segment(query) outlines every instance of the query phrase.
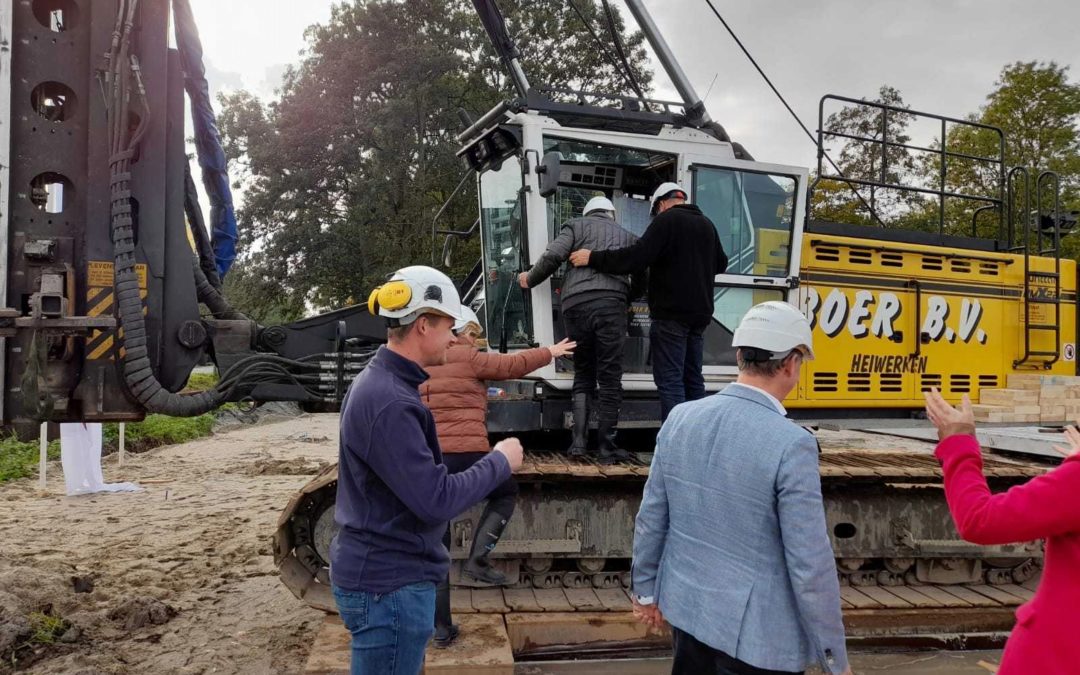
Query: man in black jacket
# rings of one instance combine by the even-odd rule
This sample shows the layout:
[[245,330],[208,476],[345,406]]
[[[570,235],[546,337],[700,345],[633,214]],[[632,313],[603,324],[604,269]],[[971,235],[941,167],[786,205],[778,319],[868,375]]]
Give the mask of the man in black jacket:
[[[574,354],[573,412],[573,439],[567,455],[579,458],[588,454],[587,437],[590,400],[595,394],[598,405],[597,417],[599,462],[605,464],[631,460],[631,454],[618,447],[615,438],[622,398],[622,358],[627,329],[628,302],[644,293],[643,273],[628,275],[605,274],[594,269],[571,267],[564,278],[559,296],[567,335],[578,344]],[[519,282],[522,288],[534,288],[548,278],[564,263],[575,249],[587,247],[597,250],[627,247],[636,242],[636,237],[617,224],[614,204],[604,196],[591,198],[585,206],[581,217],[569,220],[529,272],[520,273]]]
[[714,306],[714,276],[727,270],[727,258],[714,225],[697,206],[686,203],[688,193],[676,183],[663,183],[654,193],[652,199],[653,220],[641,238],[629,247],[604,251],[577,250],[570,255],[570,262],[576,266],[587,266],[608,274],[628,274],[649,269],[648,294],[651,318],[650,341],[654,378],[660,399],[662,420],[680,402],[704,398],[703,357],[703,333],[712,318]]

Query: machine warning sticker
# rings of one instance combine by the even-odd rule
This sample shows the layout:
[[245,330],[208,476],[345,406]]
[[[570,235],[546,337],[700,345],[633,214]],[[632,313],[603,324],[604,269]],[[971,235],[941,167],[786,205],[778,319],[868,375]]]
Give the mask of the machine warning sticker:
[[[114,294],[113,263],[106,261],[89,261],[87,267],[87,282],[86,311],[88,316],[112,315],[114,311]],[[116,337],[116,332],[122,337],[122,328],[118,331],[93,330],[86,342],[86,358],[90,360],[114,360],[117,355],[123,357],[124,351]],[[136,264],[136,272],[138,277],[141,297],[145,302],[148,293],[147,280],[148,269],[146,264]],[[143,314],[148,312],[144,301]]]
[[[114,283],[114,264],[110,261],[89,261],[87,265],[87,285],[90,287],[112,287]],[[147,288],[147,276],[148,270],[146,264],[136,264],[136,270],[139,280],[139,287],[144,290]]]
[[1063,360],[1069,362],[1075,361],[1076,354],[1076,350],[1075,343],[1065,343],[1062,350]]

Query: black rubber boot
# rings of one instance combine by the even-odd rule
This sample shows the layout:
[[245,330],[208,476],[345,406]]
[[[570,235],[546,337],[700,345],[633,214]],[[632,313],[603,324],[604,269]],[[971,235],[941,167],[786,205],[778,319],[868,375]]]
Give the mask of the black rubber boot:
[[508,583],[506,576],[492,567],[488,557],[496,545],[508,522],[499,514],[485,509],[471,546],[469,558],[462,566],[462,574],[474,580],[493,585],[504,585]]
[[588,394],[574,394],[573,403],[572,443],[567,452],[569,457],[579,459],[585,457],[588,452],[588,433],[589,399]]
[[617,421],[601,420],[598,425],[599,456],[596,461],[600,464],[608,465],[625,462],[636,462],[636,458],[629,452],[617,446],[615,438]]
[[433,640],[434,645],[438,648],[446,648],[453,644],[459,634],[459,627],[453,624],[450,603],[450,589],[449,578],[445,578],[436,586],[435,619],[435,630]]

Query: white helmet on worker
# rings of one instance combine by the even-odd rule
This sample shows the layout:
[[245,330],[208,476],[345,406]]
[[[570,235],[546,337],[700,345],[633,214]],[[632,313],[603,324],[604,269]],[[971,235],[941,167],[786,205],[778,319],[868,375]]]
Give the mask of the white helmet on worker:
[[483,333],[483,327],[476,313],[466,305],[461,306],[461,316],[455,323],[453,329],[455,333],[459,333],[467,329],[470,325],[474,326],[475,332],[479,335]]
[[595,211],[605,211],[614,214],[615,210],[615,205],[606,197],[600,195],[589,200],[586,204],[583,210],[583,215],[588,215]]
[[[665,182],[656,188],[651,198],[650,204],[651,206],[651,214],[655,215],[657,211],[659,202],[672,196],[678,196],[682,199],[687,199],[687,192],[678,183],[672,182]],[[672,193],[681,193],[678,195],[672,195]]]
[[784,358],[794,350],[801,350],[804,360],[814,360],[812,345],[812,330],[809,322],[804,314],[791,304],[781,301],[768,301],[754,306],[746,313],[735,332],[732,343],[733,347],[756,350],[758,358],[746,359],[752,361],[780,360]]
[[449,277],[436,269],[425,266],[409,266],[401,269],[394,273],[386,283],[374,289],[368,299],[368,309],[372,314],[384,317],[391,327],[408,325],[424,314],[432,313],[444,315],[459,321],[462,315],[462,307],[457,289]]

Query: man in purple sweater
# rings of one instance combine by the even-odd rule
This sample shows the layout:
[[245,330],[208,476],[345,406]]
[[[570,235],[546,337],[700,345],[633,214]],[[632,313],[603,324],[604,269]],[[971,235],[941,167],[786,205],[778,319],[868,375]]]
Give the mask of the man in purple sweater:
[[415,675],[422,667],[426,645],[434,630],[435,584],[449,572],[449,554],[441,539],[449,520],[481,500],[522,464],[522,448],[517,439],[502,440],[488,455],[465,472],[449,475],[442,459],[433,417],[419,397],[418,386],[429,377],[423,368],[444,363],[446,351],[454,340],[452,328],[461,308],[458,292],[449,277],[430,267],[405,267],[370,295],[369,310],[388,319],[388,340],[352,384],[343,406],[340,431],[339,470],[335,519],[340,529],[331,546],[330,574],[336,603],[344,623],[352,635],[351,673],[370,675]]

